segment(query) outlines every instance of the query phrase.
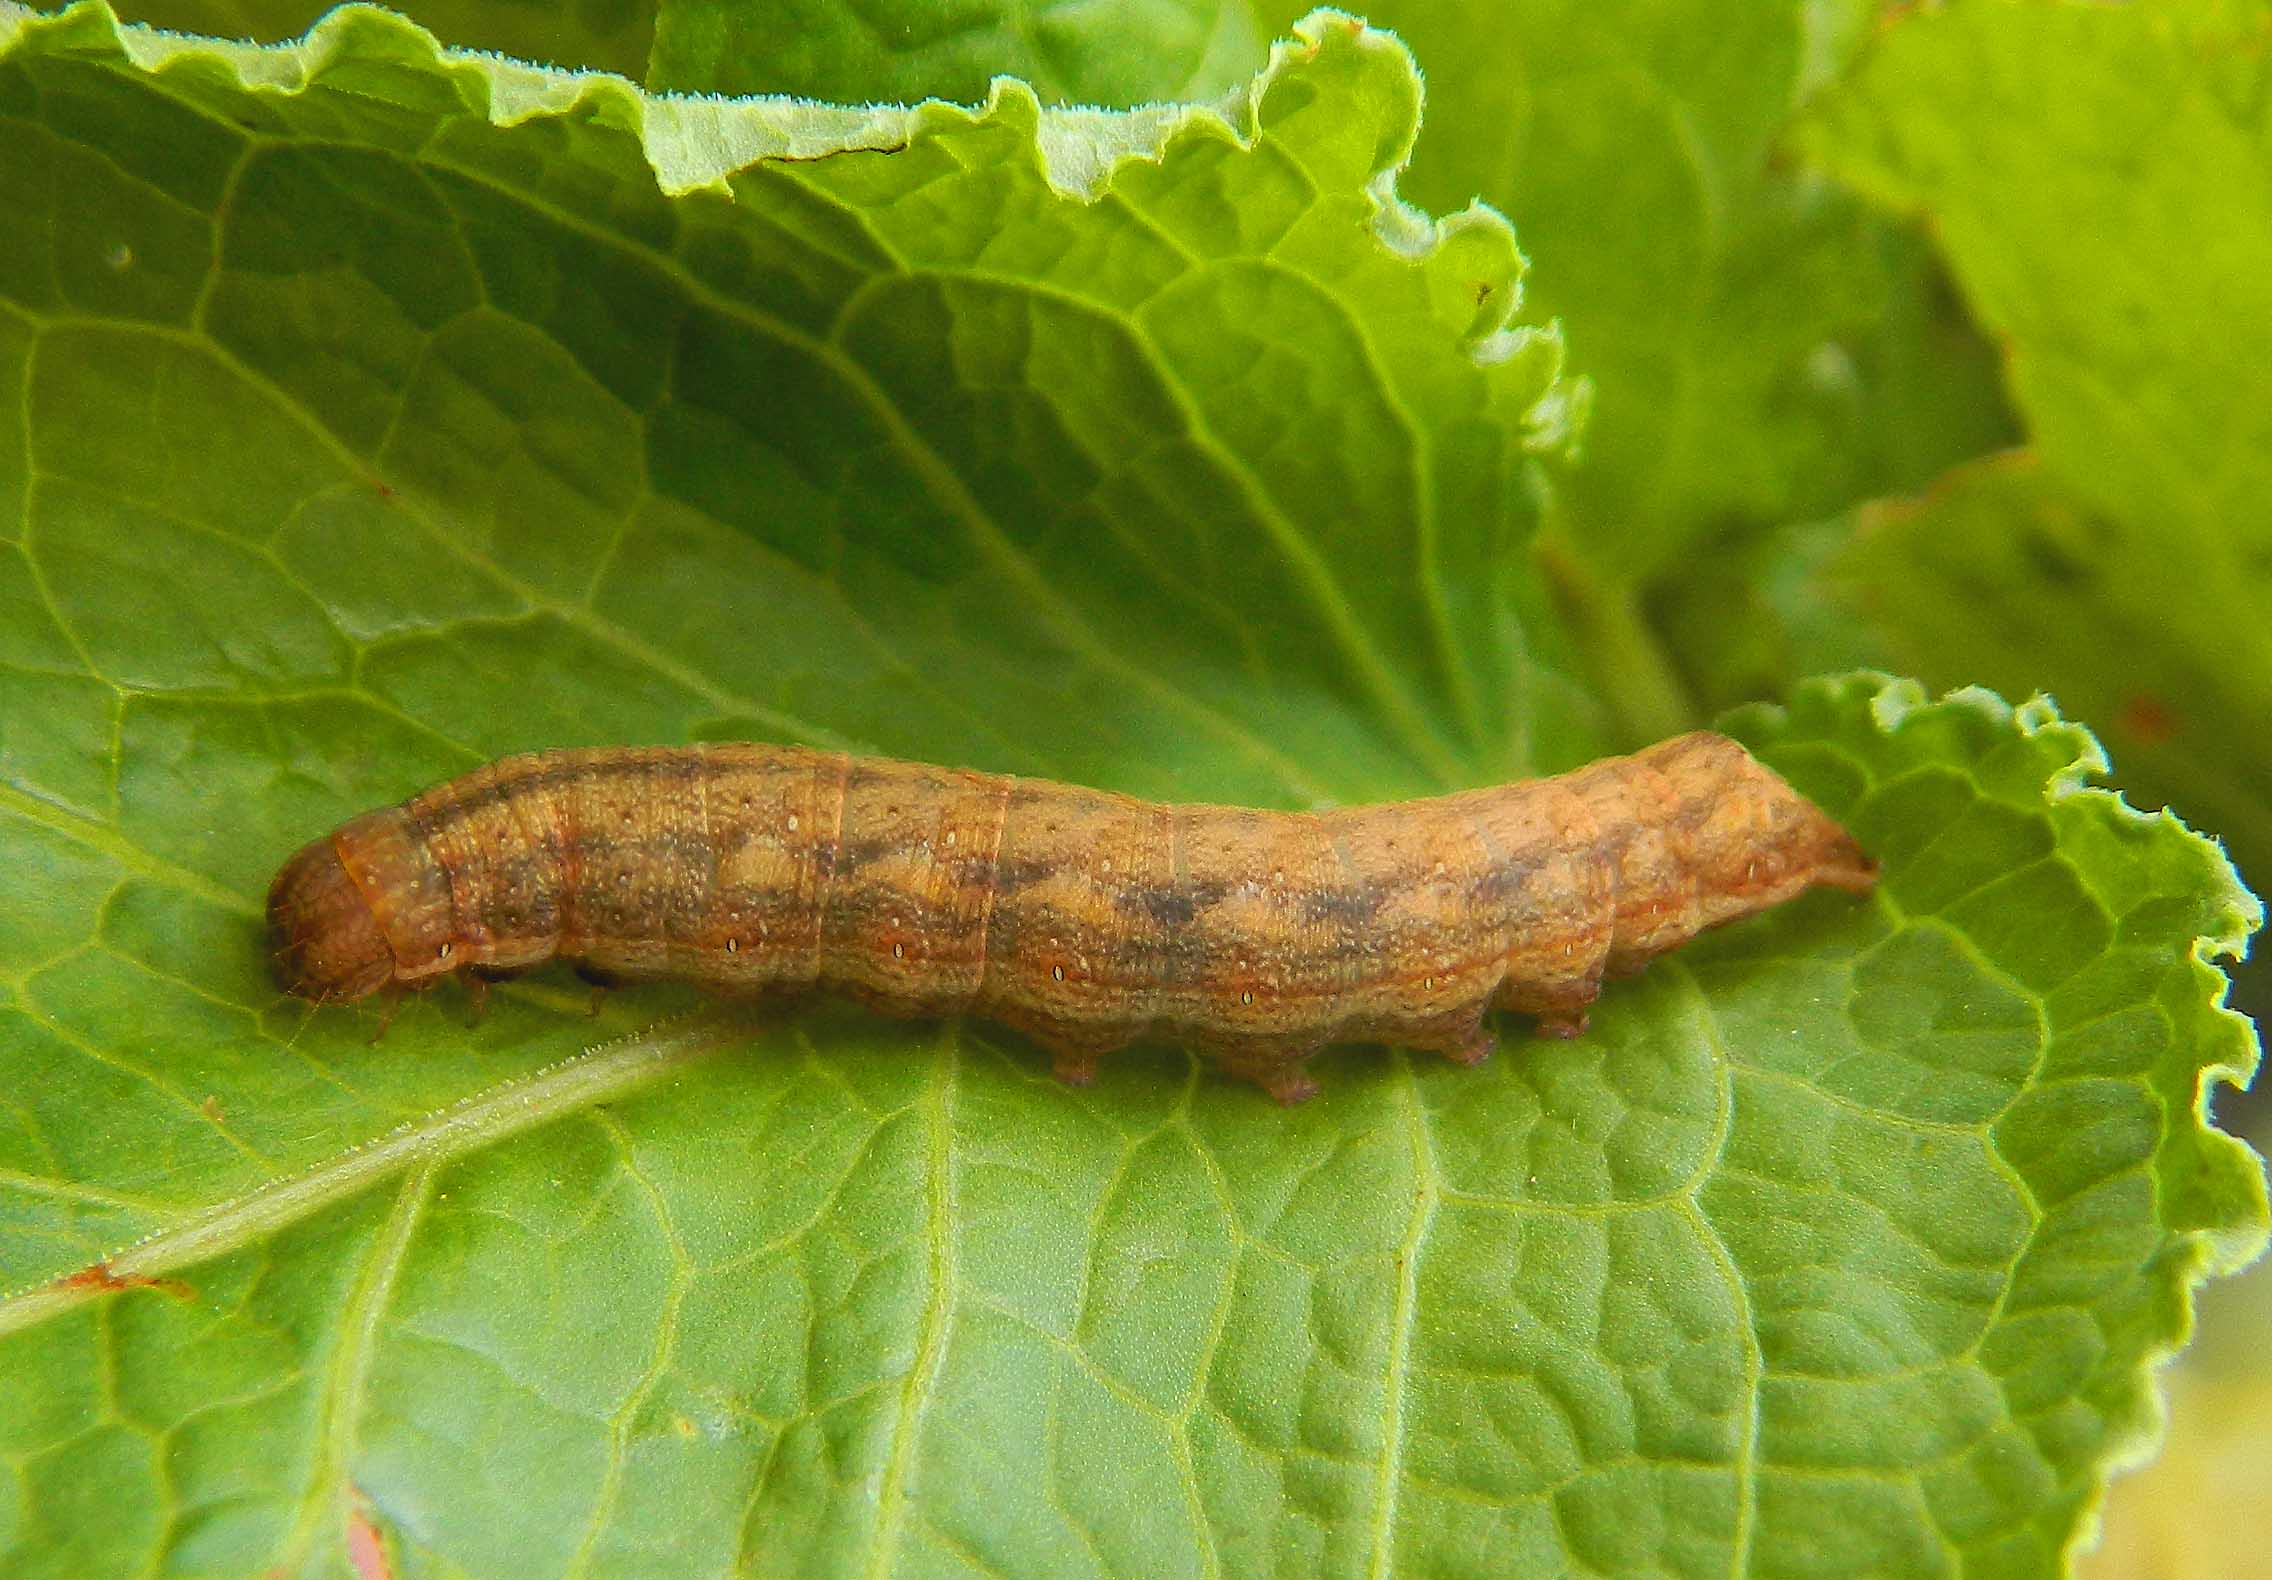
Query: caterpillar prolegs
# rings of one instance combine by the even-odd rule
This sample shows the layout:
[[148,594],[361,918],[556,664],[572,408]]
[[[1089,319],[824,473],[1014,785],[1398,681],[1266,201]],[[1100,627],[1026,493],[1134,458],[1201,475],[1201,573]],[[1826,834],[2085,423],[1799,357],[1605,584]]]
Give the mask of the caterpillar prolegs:
[[684,979],[717,991],[831,988],[895,1015],[981,1015],[1023,1031],[1052,1052],[1059,1077],[1085,1083],[1101,1057],[1156,1029],[1181,1032],[1220,1067],[1291,1103],[1312,1092],[1304,1061],[1333,1041],[1388,1041],[1474,1063],[1490,1051],[1487,1009],[1520,1010],[1551,1035],[1577,1035],[1605,977],[1627,974],[1707,928],[1757,913],[1818,884],[1867,892],[1877,871],[1846,831],[1727,737],[1697,732],[1560,776],[1388,805],[1310,813],[1154,803],[1064,784],[762,744],[554,751],[506,758],[315,839],[285,863],[267,898],[276,973],[286,990],[326,1003],[426,985],[461,969],[496,976],[561,957],[615,977]]

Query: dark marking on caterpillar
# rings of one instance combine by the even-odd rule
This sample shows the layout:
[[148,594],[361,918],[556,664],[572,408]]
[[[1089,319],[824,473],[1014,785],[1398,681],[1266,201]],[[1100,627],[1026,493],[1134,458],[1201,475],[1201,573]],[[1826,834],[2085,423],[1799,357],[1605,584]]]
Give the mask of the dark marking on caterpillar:
[[1130,897],[1130,902],[1152,920],[1164,927],[1178,928],[1190,926],[1203,906],[1214,903],[1205,896],[1187,888],[1151,889]]
[[1304,1061],[1333,1041],[1395,1042],[1473,1063],[1491,1049],[1485,1013],[1503,1007],[1533,1016],[1544,1034],[1578,1035],[1605,977],[1627,974],[1705,929],[1761,912],[1817,884],[1868,892],[1877,868],[1842,828],[1728,738],[1699,732],[1559,776],[1398,804],[1310,813],[1148,803],[1098,790],[788,747],[737,744],[550,752],[504,759],[314,840],[285,863],[267,899],[276,973],[285,989],[326,1004],[424,987],[461,970],[495,978],[562,957],[596,982],[677,977],[723,993],[829,988],[898,1015],[984,1015],[1032,1036],[1068,1081],[1092,1079],[1097,1059],[1157,1029],[1184,1035],[1222,1068],[1292,1102],[1310,1092]]

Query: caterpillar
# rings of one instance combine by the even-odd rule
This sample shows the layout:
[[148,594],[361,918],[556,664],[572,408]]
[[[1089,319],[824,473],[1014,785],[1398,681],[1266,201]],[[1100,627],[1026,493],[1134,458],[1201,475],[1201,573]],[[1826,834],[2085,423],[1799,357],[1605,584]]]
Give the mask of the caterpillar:
[[1866,893],[1877,869],[1845,830],[1726,736],[1696,732],[1562,775],[1402,803],[1304,813],[1159,803],[1058,783],[759,743],[554,751],[505,758],[315,839],[282,866],[266,901],[275,972],[283,989],[324,1004],[422,988],[462,970],[485,982],[563,957],[600,981],[670,977],[719,991],[833,988],[898,1016],[988,1016],[1040,1042],[1062,1080],[1086,1084],[1103,1056],[1156,1029],[1182,1033],[1221,1068],[1290,1104],[1314,1091],[1305,1061],[1326,1043],[1377,1040],[1479,1062],[1494,1046],[1485,1013],[1496,1006],[1534,1016],[1542,1034],[1579,1035],[1605,978],[1626,975],[1703,930],[1774,907],[1817,883]]

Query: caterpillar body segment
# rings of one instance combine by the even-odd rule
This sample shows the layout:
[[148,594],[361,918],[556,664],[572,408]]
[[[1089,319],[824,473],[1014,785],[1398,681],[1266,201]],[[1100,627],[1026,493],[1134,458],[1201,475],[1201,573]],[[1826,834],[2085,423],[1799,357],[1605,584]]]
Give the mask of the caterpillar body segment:
[[1629,973],[1705,929],[1768,909],[1819,883],[1866,892],[1877,870],[1843,829],[1728,738],[1699,732],[1559,776],[1397,804],[1310,813],[1151,803],[1083,787],[790,747],[749,744],[555,751],[507,758],[342,826],[290,858],[267,901],[278,979],[287,990],[327,1003],[422,986],[464,970],[489,979],[560,957],[607,978],[680,978],[719,992],[838,990],[897,1016],[984,1015],[1048,1047],[1061,1077],[1087,1081],[1102,1057],[1156,1029],[1186,1037],[1219,1066],[1291,1102],[1310,1092],[1304,1061],[1332,1041],[1388,1041],[1474,1062],[1489,1052],[1488,1009],[1520,1010],[1550,1033],[1576,1035],[1605,977]]

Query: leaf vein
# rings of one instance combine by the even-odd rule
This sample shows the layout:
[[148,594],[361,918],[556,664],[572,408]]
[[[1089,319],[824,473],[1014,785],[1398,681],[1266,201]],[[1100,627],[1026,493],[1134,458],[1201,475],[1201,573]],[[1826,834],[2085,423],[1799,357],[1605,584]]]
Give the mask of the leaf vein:
[[940,1038],[927,1100],[926,1241],[929,1257],[929,1288],[918,1326],[916,1354],[903,1381],[879,1498],[876,1534],[869,1571],[872,1580],[881,1580],[891,1573],[907,1513],[908,1483],[924,1413],[944,1363],[955,1283],[952,1099],[958,1044],[955,1021],[948,1021]]
[[[108,1261],[120,1276],[156,1276],[251,1245],[327,1207],[359,1194],[408,1167],[454,1158],[632,1089],[716,1053],[729,1042],[724,1016],[706,1015],[598,1046],[531,1076],[509,1080],[294,1175],[278,1179],[194,1214],[120,1251]],[[42,1285],[0,1299],[0,1335],[37,1325],[94,1298],[100,1291]]]
[[1397,1257],[1398,1280],[1394,1302],[1386,1380],[1386,1417],[1383,1445],[1376,1472],[1370,1576],[1382,1580],[1395,1572],[1394,1537],[1401,1490],[1408,1378],[1412,1364],[1411,1347],[1419,1300],[1418,1264],[1441,1199],[1441,1179],[1409,1054],[1400,1048],[1395,1054],[1406,1110],[1406,1124],[1414,1171],[1414,1194],[1410,1218]]

